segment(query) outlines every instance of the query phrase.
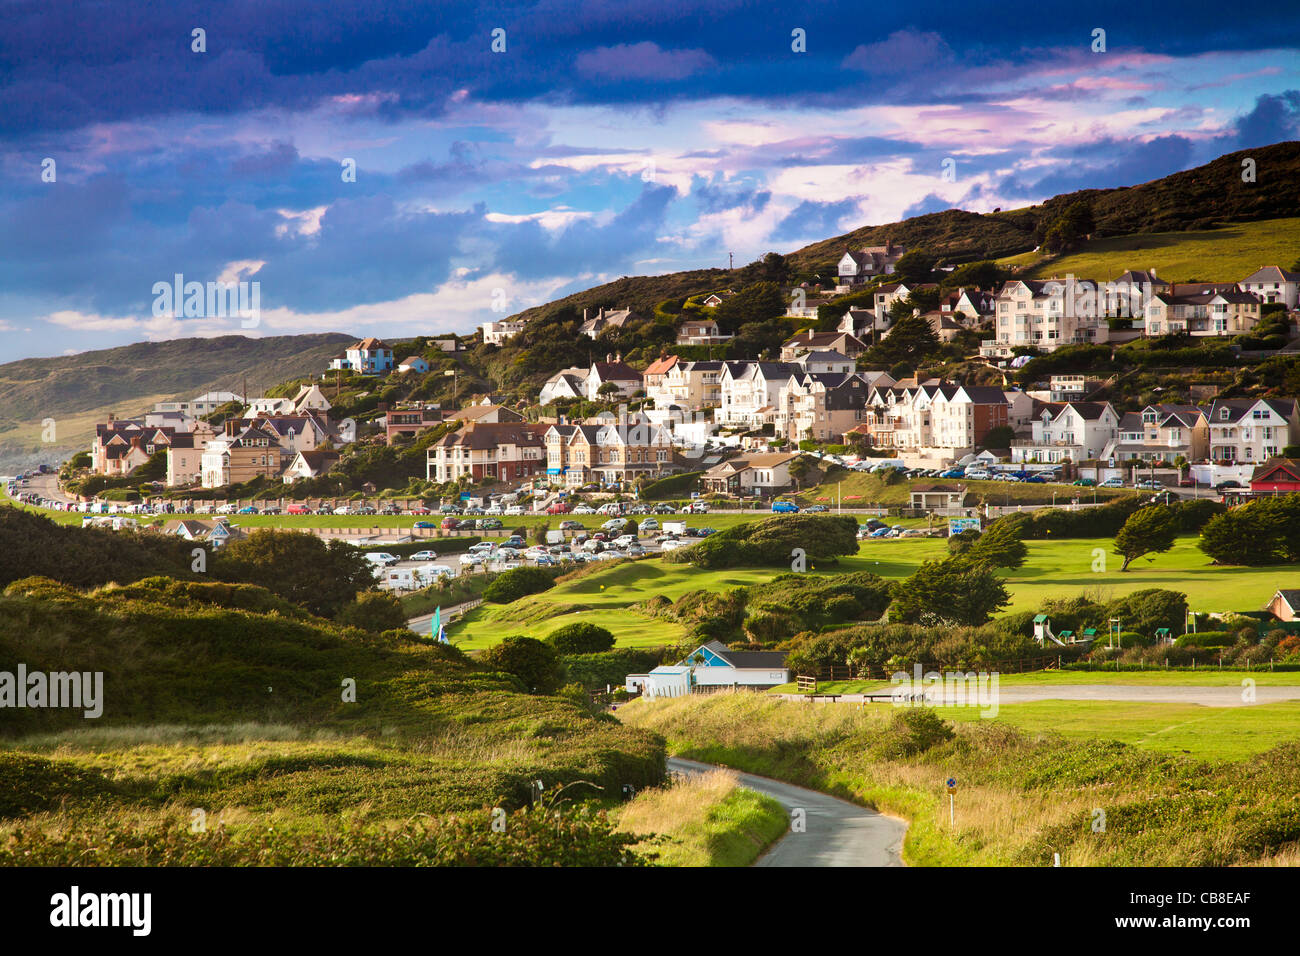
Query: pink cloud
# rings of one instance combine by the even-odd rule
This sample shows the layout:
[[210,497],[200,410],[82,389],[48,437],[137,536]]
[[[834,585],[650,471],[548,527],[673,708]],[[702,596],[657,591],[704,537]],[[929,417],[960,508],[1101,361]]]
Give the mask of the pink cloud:
[[578,56],[576,62],[577,70],[589,76],[610,79],[676,80],[685,78],[713,65],[715,61],[704,51],[696,49],[664,50],[654,43],[646,41],[638,43],[596,48]]

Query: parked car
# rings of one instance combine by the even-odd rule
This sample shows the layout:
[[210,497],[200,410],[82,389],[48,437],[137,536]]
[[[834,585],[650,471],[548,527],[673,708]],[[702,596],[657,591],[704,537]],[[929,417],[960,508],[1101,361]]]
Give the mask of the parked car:
[[710,511],[707,503],[699,501],[695,501],[687,505],[682,509],[683,513],[694,514],[706,514]]
[[804,509],[805,513],[825,513],[829,511],[829,507],[826,505],[820,504],[816,504],[807,507]]
[[1192,477],[1183,477],[1178,482],[1178,486],[1182,488],[1192,488],[1196,487],[1197,483]]
[[1100,483],[1100,487],[1113,488],[1124,488],[1124,479],[1118,476],[1114,476],[1106,479]]
[[1241,483],[1232,479],[1225,479],[1214,486],[1215,490],[1221,493],[1226,490],[1234,489],[1238,489],[1243,487]]
[[643,531],[650,531],[659,530],[660,526],[659,522],[653,517],[648,517],[640,522],[639,529]]
[[624,518],[612,518],[602,524],[602,528],[607,531],[616,530],[620,529],[627,525],[628,521]]
[[577,515],[592,515],[596,514],[596,510],[585,504],[581,504],[573,508],[571,513]]
[[717,529],[709,527],[697,529],[696,530],[697,537],[706,538],[717,533]]
[[771,512],[779,514],[789,514],[799,512],[800,508],[795,502],[786,500],[775,500],[771,506]]
[[563,531],[576,531],[583,530],[584,526],[582,523],[575,520],[567,520],[560,522],[559,529]]
[[509,505],[505,510],[505,514],[508,516],[522,516],[526,514],[524,506],[519,504]]
[[1087,487],[1091,487],[1097,484],[1096,480],[1091,478],[1080,478],[1070,483],[1074,486]]
[[479,521],[479,528],[482,530],[498,530],[503,527],[503,523],[498,518],[485,518]]
[[545,511],[549,514],[566,514],[570,512],[571,507],[567,502],[561,501],[557,501],[549,506]]
[[258,507],[250,506],[246,506],[237,510],[236,514],[254,515],[259,513]]
[[418,521],[413,524],[413,529],[424,530],[428,530],[435,529],[439,526],[435,522],[427,521]]
[[1136,488],[1142,490],[1161,490],[1164,486],[1157,480],[1148,478],[1139,480],[1135,485]]
[[347,505],[342,505],[333,509],[333,514],[338,515],[350,515],[354,513],[352,508]]
[[[442,519],[440,526],[442,530],[454,530],[458,528],[460,524],[460,519],[451,516],[447,516]],[[417,523],[418,526],[425,523]]]
[[399,559],[394,554],[381,552],[379,553],[366,553],[365,558],[373,564],[385,567],[393,565],[397,563]]
[[310,513],[310,510],[307,506],[299,504],[291,504],[285,509],[286,514],[295,515],[305,515]]
[[670,515],[675,513],[673,506],[666,504],[658,504],[652,509],[652,513],[659,515]]
[[435,551],[429,549],[425,549],[416,552],[410,556],[410,560],[417,561],[431,561],[436,559],[437,555]]

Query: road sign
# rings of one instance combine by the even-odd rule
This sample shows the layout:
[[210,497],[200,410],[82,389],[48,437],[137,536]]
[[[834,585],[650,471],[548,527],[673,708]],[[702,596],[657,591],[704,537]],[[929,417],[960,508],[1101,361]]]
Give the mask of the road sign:
[[949,793],[952,794],[956,792],[957,786],[957,781],[953,778],[949,778],[946,782],[946,786]]

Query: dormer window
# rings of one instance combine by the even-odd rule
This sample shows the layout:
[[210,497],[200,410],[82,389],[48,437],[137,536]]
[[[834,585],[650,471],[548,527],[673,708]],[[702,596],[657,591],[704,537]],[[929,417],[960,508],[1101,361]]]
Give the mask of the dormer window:
[[1220,417],[1221,421],[1227,421],[1229,418],[1229,409],[1223,407],[1220,411]]

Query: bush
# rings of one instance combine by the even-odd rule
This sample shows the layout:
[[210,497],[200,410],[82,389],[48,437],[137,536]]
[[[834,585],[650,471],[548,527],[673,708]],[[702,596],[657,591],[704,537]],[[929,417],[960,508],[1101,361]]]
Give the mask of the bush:
[[551,694],[558,688],[563,677],[563,670],[554,649],[541,641],[525,636],[512,636],[484,652],[481,659],[486,667],[513,675],[520,680],[526,690],[536,694]]
[[1235,639],[1233,635],[1223,631],[1204,631],[1200,632],[1185,634],[1175,639],[1175,647],[1206,648],[1219,648],[1233,644]]
[[528,595],[545,591],[554,586],[557,575],[554,570],[540,567],[520,567],[506,571],[494,578],[483,593],[483,599],[488,602],[506,604]]
[[881,736],[876,748],[881,756],[891,759],[911,757],[954,739],[955,733],[951,726],[936,714],[932,709],[924,707],[910,707],[895,712],[888,728]]
[[341,625],[357,627],[372,634],[379,634],[391,630],[407,630],[407,618],[401,602],[396,596],[386,592],[366,592],[358,595],[355,601],[342,607],[335,616],[335,621]]
[[600,653],[612,649],[615,643],[615,638],[612,632],[602,627],[584,622],[574,622],[558,629],[548,636],[547,641],[559,654],[579,655]]
[[619,687],[623,685],[628,674],[647,672],[663,662],[663,651],[658,649],[615,648],[606,652],[563,656],[561,662],[565,670],[565,681],[578,683],[588,689],[602,689],[606,686]]

